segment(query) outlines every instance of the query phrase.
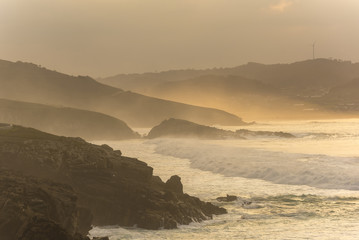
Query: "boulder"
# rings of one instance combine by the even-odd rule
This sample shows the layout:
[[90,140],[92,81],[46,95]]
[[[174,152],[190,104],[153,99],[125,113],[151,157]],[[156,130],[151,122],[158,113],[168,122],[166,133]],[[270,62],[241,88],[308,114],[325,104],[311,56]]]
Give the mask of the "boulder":
[[219,197],[218,196],[217,201],[224,202],[230,202],[235,201],[239,198],[238,197],[233,195],[228,195],[228,193],[226,197]]
[[173,177],[172,175],[170,179],[166,181],[165,185],[168,190],[178,194],[183,194],[183,186],[181,182],[181,178],[179,176],[175,175]]

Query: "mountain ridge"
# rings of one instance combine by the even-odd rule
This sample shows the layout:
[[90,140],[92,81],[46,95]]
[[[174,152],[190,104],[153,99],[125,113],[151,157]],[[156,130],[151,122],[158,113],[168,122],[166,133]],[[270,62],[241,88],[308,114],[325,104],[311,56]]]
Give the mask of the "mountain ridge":
[[100,80],[110,85],[123,87],[127,90],[136,91],[151,96],[197,105],[216,108],[235,113],[247,120],[279,120],[335,118],[352,117],[359,115],[355,111],[351,112],[327,96],[331,90],[339,86],[349,83],[352,79],[359,78],[359,64],[348,61],[325,59],[316,59],[284,64],[269,64],[251,63],[231,68],[220,68],[201,70],[176,70],[157,73],[152,73],[128,75],[120,75]]
[[171,117],[182,118],[206,124],[235,125],[245,124],[239,117],[221,110],[201,107],[150,97],[116,88],[100,83],[89,77],[85,76],[81,76],[75,77],[42,68],[35,64],[18,62],[0,61],[0,83],[2,87],[0,90],[0,98],[27,102],[40,103],[63,106],[98,112],[123,120],[130,126],[141,127],[151,127],[159,123],[164,119]]

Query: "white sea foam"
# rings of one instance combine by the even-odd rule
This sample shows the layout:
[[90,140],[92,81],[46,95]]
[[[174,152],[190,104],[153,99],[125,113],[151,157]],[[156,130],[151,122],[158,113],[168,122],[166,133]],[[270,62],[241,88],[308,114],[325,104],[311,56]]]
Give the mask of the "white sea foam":
[[[295,134],[298,138],[292,139],[270,138],[259,138],[247,140],[237,140],[215,141],[162,139],[150,140],[137,140],[114,142],[105,142],[116,149],[121,149],[124,155],[136,157],[154,167],[154,174],[165,180],[175,173],[181,176],[185,192],[207,201],[211,201],[226,208],[229,213],[201,223],[195,223],[172,230],[151,231],[142,229],[113,227],[95,228],[91,231],[91,236],[110,236],[110,240],[125,239],[199,239],[203,240],[214,239],[258,239],[262,240],[287,239],[345,239],[352,240],[357,239],[359,232],[359,191],[352,191],[343,189],[358,189],[359,144],[359,120],[347,120],[338,122],[324,122],[272,123],[250,126],[252,130],[283,131]],[[227,203],[216,202],[215,198],[227,194],[240,196],[238,201]],[[289,183],[312,185],[288,185]],[[254,179],[256,177],[269,180]],[[341,189],[325,189],[327,188],[343,188]]]
[[281,152],[257,149],[251,147],[229,146],[221,146],[211,143],[211,141],[204,141],[172,139],[158,139],[150,142],[156,145],[155,151],[160,154],[180,158],[185,158],[191,161],[192,166],[200,169],[222,174],[226,176],[252,178],[261,179],[281,184],[307,185],[322,188],[333,188],[355,190],[359,190],[359,157],[334,157],[326,155]]

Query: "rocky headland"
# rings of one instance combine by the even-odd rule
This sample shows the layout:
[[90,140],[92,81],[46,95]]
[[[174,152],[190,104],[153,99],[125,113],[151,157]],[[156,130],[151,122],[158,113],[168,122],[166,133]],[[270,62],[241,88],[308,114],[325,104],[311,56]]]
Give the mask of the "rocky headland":
[[109,225],[132,226],[149,229],[167,229],[176,228],[178,224],[188,224],[194,221],[199,221],[210,219],[213,214],[225,214],[226,210],[183,193],[183,189],[179,176],[173,176],[165,183],[158,177],[153,175],[153,169],[143,162],[136,159],[123,156],[121,152],[106,145],[100,146],[88,143],[80,138],[61,137],[42,132],[35,129],[9,125],[1,125],[0,130],[0,168],[1,172],[0,217],[0,236],[8,236],[3,240],[27,239],[58,239],[52,238],[41,237],[36,238],[37,229],[48,229],[63,233],[67,238],[60,239],[84,239],[91,225],[100,226]]
[[119,119],[101,113],[73,108],[47,105],[16,101],[5,99],[0,99],[0,122],[8,122],[19,125],[38,129],[50,133],[63,136],[80,137],[89,140],[120,140],[140,138],[140,135],[132,130],[127,124]]
[[234,132],[229,130],[219,129],[214,127],[206,126],[180,119],[171,118],[166,120],[165,120],[160,124],[152,128],[150,132],[148,133],[147,138],[151,139],[156,138],[163,138],[167,137],[174,138],[188,138],[211,139],[244,139],[247,137],[278,137],[291,138],[296,137],[289,133],[282,132],[260,131],[254,131],[243,129],[238,130]]

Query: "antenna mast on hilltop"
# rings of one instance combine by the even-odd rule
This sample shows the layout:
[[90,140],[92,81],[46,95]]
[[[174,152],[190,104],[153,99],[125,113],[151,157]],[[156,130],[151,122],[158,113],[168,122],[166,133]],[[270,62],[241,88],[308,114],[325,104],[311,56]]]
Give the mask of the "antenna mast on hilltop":
[[315,47],[316,41],[315,41],[312,46],[313,50],[313,61],[315,58]]

